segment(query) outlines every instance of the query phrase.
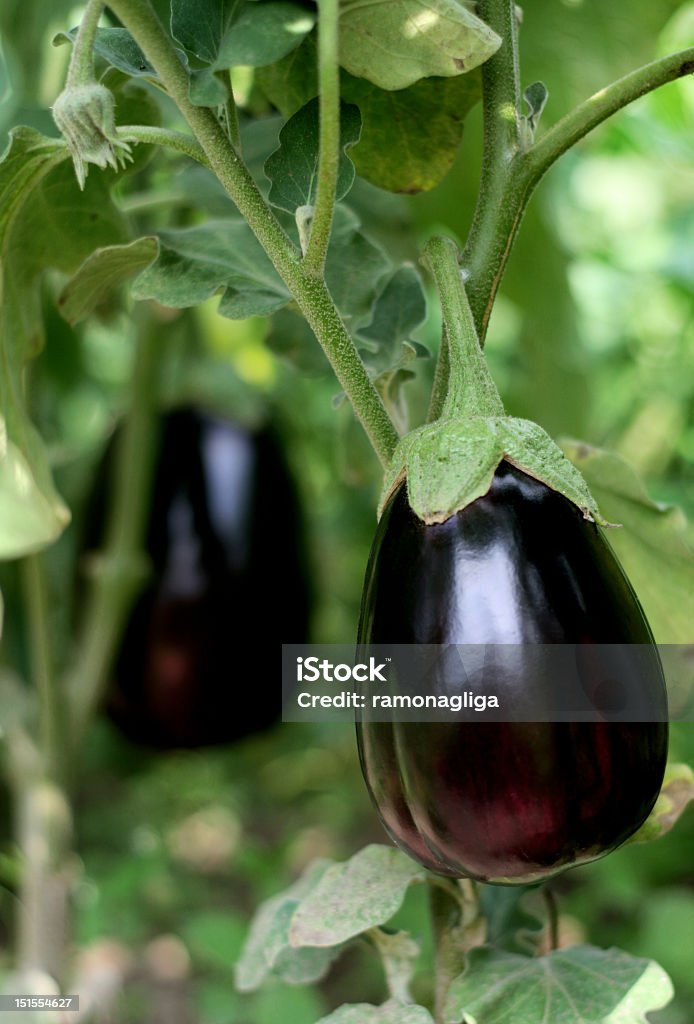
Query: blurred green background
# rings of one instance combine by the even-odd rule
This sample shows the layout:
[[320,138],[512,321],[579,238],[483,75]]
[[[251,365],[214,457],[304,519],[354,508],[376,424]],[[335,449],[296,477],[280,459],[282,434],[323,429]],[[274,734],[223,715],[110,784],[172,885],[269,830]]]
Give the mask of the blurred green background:
[[[81,880],[77,891],[76,953],[85,970],[127,971],[130,981],[113,1019],[137,1023],[156,1019],[175,991],[181,1020],[207,1024],[269,1024],[281,1009],[283,1024],[309,1024],[340,1002],[383,998],[382,981],[365,953],[350,954],[318,990],[284,987],[252,996],[234,995],[231,969],[257,902],[286,886],[314,856],[346,857],[367,841],[384,840],[361,781],[351,729],[287,725],[223,750],[154,755],[128,745],[105,720],[94,726],[76,809]],[[613,120],[561,161],[540,189],[526,218],[489,331],[488,358],[510,414],[535,418],[550,431],[618,450],[641,469],[654,497],[694,507],[694,81],[670,84]],[[313,639],[348,643],[355,634],[362,577],[375,520],[378,468],[347,407],[332,408],[337,385],[315,358],[308,374],[269,351],[264,320],[236,324],[217,317],[213,300],[192,316],[175,314],[161,324],[172,342],[163,400],[197,399],[245,422],[268,417],[280,424],[306,508],[316,594]],[[655,958],[671,973],[679,995],[670,1008],[651,1017],[660,1024],[694,1024],[694,814],[689,812],[670,835],[653,845],[628,848],[591,867],[571,872],[556,883],[567,936]],[[35,370],[35,415],[51,446],[58,482],[76,511],[76,524],[50,557],[55,595],[64,593],[79,534],[79,514],[95,467],[126,400],[137,321],[120,310],[75,333],[54,313],[47,295],[48,344]],[[536,0],[526,8],[522,33],[523,85],[541,78],[551,92],[544,119],[549,124],[600,86],[653,56],[693,43],[694,4],[581,0]],[[51,48],[52,35],[78,22],[80,7],[60,0],[4,0],[0,12],[0,137],[16,122],[53,132],[47,108],[61,88],[68,48]],[[477,109],[468,120],[459,159],[442,186],[413,198],[389,197],[359,183],[353,197],[370,234],[413,261],[420,241],[441,225],[465,238],[479,174],[480,115]],[[186,200],[186,178],[167,157],[142,169],[149,192],[179,195],[175,215],[180,223],[194,216]],[[0,939],[10,931],[18,859],[7,835],[0,850]],[[164,224],[168,214],[140,197],[138,175],[121,192],[134,217]],[[407,386],[413,423],[422,417],[433,366],[430,359]],[[694,725],[673,728],[673,756],[694,763]],[[401,914],[402,923],[419,935],[425,931],[424,908],[415,892]],[[439,341],[434,307],[419,337],[435,351]],[[212,210],[220,197],[210,188],[197,191]],[[196,337],[194,366],[189,357],[190,336]],[[11,633],[3,657],[12,655]]]

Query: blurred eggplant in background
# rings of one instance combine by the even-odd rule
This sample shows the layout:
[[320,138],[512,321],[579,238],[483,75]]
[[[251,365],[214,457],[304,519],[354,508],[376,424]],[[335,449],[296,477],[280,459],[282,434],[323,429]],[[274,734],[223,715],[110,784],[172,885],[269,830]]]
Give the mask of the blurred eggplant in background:
[[250,430],[226,419],[185,407],[164,416],[155,468],[146,547],[152,565],[149,581],[133,607],[114,671],[114,681],[106,704],[109,714],[130,741],[165,749],[226,744],[267,728],[281,717],[281,698],[275,670],[281,642],[303,643],[308,637],[311,600],[303,517],[298,493],[276,435],[268,428]]

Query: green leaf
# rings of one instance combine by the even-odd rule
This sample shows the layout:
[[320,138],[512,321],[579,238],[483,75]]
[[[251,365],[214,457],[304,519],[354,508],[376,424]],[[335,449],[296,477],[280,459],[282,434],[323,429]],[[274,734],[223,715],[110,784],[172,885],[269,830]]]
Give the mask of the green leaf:
[[407,408],[403,398],[402,385],[415,376],[408,366],[415,359],[428,357],[429,351],[418,343],[411,340],[411,333],[426,319],[426,301],[420,277],[413,266],[405,265],[395,272],[376,301],[371,323],[360,330],[358,342],[363,360],[390,413],[402,433],[407,427]]
[[[319,145],[319,119],[318,100],[314,99],[290,118],[280,131],[278,148],[265,162],[265,173],[272,184],[269,194],[269,201],[275,206],[293,214],[299,206],[314,206],[316,197]],[[340,115],[340,157],[338,169],[336,200],[342,199],[351,189],[355,175],[354,166],[345,151],[359,140],[361,128],[361,119],[358,108],[352,105],[342,104]]]
[[[387,91],[362,78],[357,78],[343,71],[341,78],[341,99],[359,106],[363,122],[360,140],[349,154],[358,174],[375,185],[393,192],[414,193],[430,189],[439,183],[450,170],[461,142],[464,119],[481,97],[481,77],[479,72],[453,78],[426,79],[399,91]],[[312,32],[299,48],[280,61],[257,72],[256,82],[271,102],[288,118],[317,95],[316,40]]]
[[240,65],[257,67],[269,64],[283,57],[298,46],[315,24],[315,14],[299,4],[287,2],[247,2],[242,5],[230,31],[222,41],[216,65],[223,68]]
[[418,0],[342,0],[340,7],[340,60],[343,67],[353,75],[365,78],[384,89],[395,90],[404,88],[425,77],[437,76],[448,77],[470,71],[486,61],[500,47],[501,39],[466,6],[456,0],[429,0],[425,5]]
[[159,241],[153,237],[144,237],[127,244],[99,248],[84,261],[64,287],[58,299],[58,306],[63,317],[72,325],[81,321],[96,309],[124,282],[148,266],[157,258],[159,251]]
[[361,140],[351,154],[358,174],[373,184],[390,191],[411,194],[431,189],[440,183],[451,168],[460,145],[465,117],[481,98],[481,78],[477,72],[462,77],[451,79],[427,79],[395,92],[385,91],[364,80],[344,75],[342,91],[343,98],[357,105],[362,113],[363,125]]
[[515,886],[511,887],[486,885],[482,887],[480,895],[481,912],[487,923],[487,934],[486,941],[488,945],[515,953],[528,955],[536,952],[543,928],[542,922],[535,916],[523,908],[523,900],[533,888],[528,886]]
[[326,261],[326,281],[331,294],[349,329],[356,331],[364,324],[371,320],[374,303],[382,287],[384,279],[392,267],[384,250],[361,232],[359,218],[344,205],[336,207],[331,238]]
[[133,286],[133,296],[138,299],[154,299],[163,305],[175,308],[184,308],[196,305],[218,292],[223,292],[219,310],[223,316],[243,319],[250,316],[270,313],[287,304],[291,296],[247,224],[239,219],[228,218],[211,220],[195,227],[161,233],[159,257],[139,275]]
[[254,81],[262,90],[273,105],[288,119],[318,94],[317,65],[317,49],[316,32],[311,32],[299,47],[291,52],[282,59],[256,71]]
[[647,820],[641,827],[627,842],[648,842],[659,838],[671,830],[686,809],[690,802],[694,801],[694,772],[687,764],[672,764],[667,767],[663,784],[656,803]]
[[[158,78],[155,69],[146,58],[128,30],[120,27],[105,27],[97,30],[94,48],[95,52],[106,60],[109,64],[130,76],[137,77]],[[74,28],[66,32],[59,33],[53,40],[54,46],[66,42],[74,43],[79,28]]]
[[410,885],[424,880],[424,872],[408,857],[397,849],[375,844],[366,847],[344,863],[331,866],[312,890],[301,902],[293,917],[290,932],[290,941],[293,947],[311,946],[330,947],[338,945],[390,919],[400,907]]
[[673,997],[672,985],[664,970],[652,961],[635,958],[616,949],[602,950],[588,946],[577,946],[541,957],[531,958],[484,948],[472,950],[466,971],[452,982],[446,1003],[444,1019],[449,1024],[459,1024],[462,1016],[466,1024],[535,1024],[543,1020],[558,1024],[647,1024],[647,1013],[665,1007]]
[[242,0],[196,0],[195,4],[187,0],[171,0],[171,31],[174,38],[180,45],[206,63],[211,64],[215,62],[224,39],[232,24]]
[[687,536],[688,526],[683,512],[677,507],[657,503],[650,498],[636,470],[624,459],[615,453],[591,447],[580,442],[568,440],[562,443],[566,454],[584,475],[604,514],[612,521],[622,524],[622,529],[611,531],[609,539],[638,595],[658,644],[683,644],[691,642],[694,617],[694,589],[691,582],[694,574],[694,553]]
[[390,1001],[382,1006],[375,1006],[368,1004],[345,1005],[320,1020],[317,1024],[434,1024],[433,1018],[426,1008],[416,1005],[407,1005],[394,1001]]
[[289,931],[291,920],[302,899],[313,891],[332,863],[324,860],[313,863],[298,881],[283,893],[264,902],[259,908],[253,920],[243,951],[235,967],[236,987],[243,992],[249,992],[258,988],[270,977],[278,977],[287,982],[299,984],[307,984],[320,979],[341,950],[337,948],[325,949],[297,949],[290,944]]
[[316,22],[314,13],[295,2],[254,2],[250,0],[203,0],[192,5],[186,0],[172,0],[172,32],[176,40],[213,70],[225,70],[236,65],[261,66],[276,61],[298,46]]
[[18,557],[54,541],[69,520],[69,513],[54,488],[45,449],[29,420],[23,402],[23,375],[25,363],[39,352],[44,342],[40,295],[41,272],[48,267],[71,274],[82,260],[99,245],[121,242],[124,238],[123,222],[108,197],[107,180],[102,176],[89,182],[84,193],[80,193],[69,159],[69,151],[62,141],[46,138],[26,127],[13,130],[9,146],[0,163],[0,265],[2,269],[0,319],[0,343],[3,357],[0,366],[0,407],[3,417],[0,432],[0,558]]

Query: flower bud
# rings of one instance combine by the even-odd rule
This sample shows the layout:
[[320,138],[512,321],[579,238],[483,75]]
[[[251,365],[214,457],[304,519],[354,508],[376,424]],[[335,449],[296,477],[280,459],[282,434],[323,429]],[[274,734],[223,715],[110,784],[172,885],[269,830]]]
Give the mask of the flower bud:
[[115,101],[112,93],[103,85],[93,82],[86,85],[68,86],[58,97],[52,109],[54,121],[67,142],[74,163],[76,175],[81,189],[84,188],[89,162],[103,169],[109,166],[116,170],[131,158],[130,145],[126,140],[118,138],[115,122]]

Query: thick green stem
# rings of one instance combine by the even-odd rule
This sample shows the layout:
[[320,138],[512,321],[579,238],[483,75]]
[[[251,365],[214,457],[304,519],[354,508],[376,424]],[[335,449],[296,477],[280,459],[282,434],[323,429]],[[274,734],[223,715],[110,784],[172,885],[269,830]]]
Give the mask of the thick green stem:
[[148,323],[138,339],[129,407],[116,455],[105,547],[94,568],[86,604],[87,610],[79,644],[77,660],[67,680],[73,744],[79,742],[103,694],[116,650],[133,600],[147,573],[146,561],[142,553],[155,447],[157,374],[162,348],[168,341],[156,323]]
[[611,116],[644,95],[671,81],[694,73],[694,46],[648,64],[632,72],[596,93],[562,119],[538,140],[526,156],[524,176],[529,186],[528,195],[544,174],[558,158],[591,131]]
[[94,79],[93,60],[93,48],[99,21],[105,5],[103,0],[89,0],[83,15],[72,52],[66,79],[66,88],[78,86],[86,84]]
[[448,340],[449,370],[448,389],[441,418],[476,416],[500,416],[504,414],[504,408],[482,352],[472,312],[463,283],[458,258],[458,248],[451,239],[434,237],[427,241],[423,253],[424,260],[434,277],[441,305],[445,333]]
[[478,15],[503,39],[500,48],[482,68],[484,135],[483,161],[480,188],[474,217],[463,256],[466,284],[480,339],[483,344],[491,308],[489,297],[495,294],[494,276],[505,263],[504,249],[508,235],[508,219],[505,207],[505,197],[514,172],[514,161],[521,147],[520,122],[520,88],[516,12],[513,0],[479,0]]
[[319,11],[318,38],[319,124],[319,155],[316,200],[309,241],[304,260],[304,267],[311,274],[322,276],[330,238],[336,197],[340,142],[340,105],[338,44],[339,0],[318,0]]
[[[487,71],[483,77],[485,96],[485,159],[482,184],[476,212],[462,259],[462,264],[471,305],[482,343],[485,337],[492,309],[516,235],[532,193],[546,172],[562,154],[611,116],[642,96],[673,80],[694,73],[694,47],[658,60],[638,69],[601,90],[561,120],[525,152],[521,148],[504,150],[492,129],[487,129],[487,102],[492,106],[497,87],[500,94],[502,82],[510,80],[511,72],[497,80]],[[515,43],[505,56],[510,65],[518,63]],[[510,38],[515,41],[515,31],[509,26]],[[504,51],[503,47],[492,60],[500,59]],[[489,21],[496,30],[500,32],[500,24]]]
[[40,746],[45,772],[52,778],[60,778],[63,751],[63,725],[62,704],[53,667],[48,611],[45,569],[41,555],[35,554],[23,559],[21,570],[30,641],[31,673],[38,699],[39,713]]
[[129,30],[159,75],[165,87],[192,129],[218,179],[249,225],[290,291],[323,348],[341,384],[381,461],[387,464],[397,442],[397,433],[342,321],[323,280],[310,275],[302,265],[299,253],[268,206],[248,170],[240,159],[212,111],[192,104],[188,94],[188,76],[175,51],[170,39],[157,18],[148,0],[111,0],[109,6]]

